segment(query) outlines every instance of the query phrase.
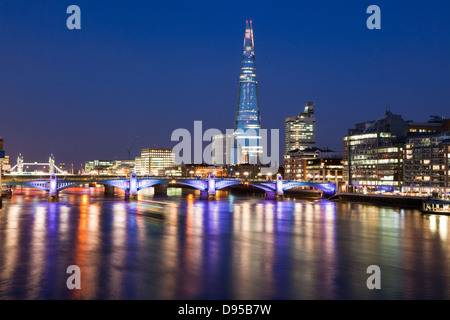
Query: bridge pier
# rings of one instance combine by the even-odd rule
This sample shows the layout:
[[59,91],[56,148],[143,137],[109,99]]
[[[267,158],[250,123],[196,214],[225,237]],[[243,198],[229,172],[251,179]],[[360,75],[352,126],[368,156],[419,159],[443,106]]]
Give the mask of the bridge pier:
[[154,186],[153,185],[154,191],[154,195],[167,195],[167,184],[160,183]]
[[276,179],[275,186],[275,191],[266,191],[266,199],[273,200],[282,200],[284,197],[284,193],[282,176],[279,174],[278,174]]
[[200,194],[200,199],[205,200],[210,200],[215,199],[216,193],[216,187],[215,174],[213,173],[208,176],[207,189],[208,190],[201,191]]
[[214,200],[216,195],[214,191],[214,193],[211,193],[207,191],[200,191],[200,199],[203,200]]
[[138,181],[137,174],[136,173],[132,173],[129,180],[129,189],[126,190],[125,197],[126,200],[137,200],[138,196],[138,187],[139,183]]
[[132,200],[130,201],[137,200],[138,198],[138,194],[136,193],[131,193],[130,190],[126,190],[125,193],[125,200]]
[[48,202],[58,202],[58,195],[57,193],[55,194],[49,194],[49,197]]
[[50,177],[49,188],[49,202],[57,202],[58,200],[58,187],[57,176],[54,174],[53,173]]
[[279,193],[268,191],[266,193],[266,199],[269,200],[283,200],[284,196],[284,194],[283,193]]
[[104,195],[106,196],[110,196],[114,195],[115,189],[115,187],[113,186],[108,185],[104,185]]

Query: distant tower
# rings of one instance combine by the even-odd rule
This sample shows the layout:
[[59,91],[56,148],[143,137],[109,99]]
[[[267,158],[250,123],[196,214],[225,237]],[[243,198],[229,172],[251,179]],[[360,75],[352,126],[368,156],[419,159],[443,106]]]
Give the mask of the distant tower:
[[23,157],[20,153],[17,159],[17,172],[19,173],[23,173]]
[[262,150],[260,132],[260,116],[258,100],[257,85],[255,62],[254,44],[252,22],[247,20],[246,25],[244,41],[243,55],[241,67],[239,92],[236,112],[235,131],[240,129],[244,131],[250,129],[254,130],[253,134],[240,134],[239,130],[236,134],[238,155],[238,163],[254,163],[255,159],[259,163],[258,159],[262,154]]

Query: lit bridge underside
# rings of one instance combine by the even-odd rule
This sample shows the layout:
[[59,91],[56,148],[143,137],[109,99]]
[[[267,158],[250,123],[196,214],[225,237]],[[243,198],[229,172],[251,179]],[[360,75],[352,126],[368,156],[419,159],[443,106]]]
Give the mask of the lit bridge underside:
[[247,185],[255,187],[265,191],[267,199],[273,199],[282,198],[285,191],[293,188],[306,186],[322,190],[326,195],[332,195],[336,193],[336,184],[304,182],[284,181],[279,174],[275,181],[260,180],[254,179],[216,179],[214,174],[210,174],[207,179],[194,179],[191,177],[178,177],[174,178],[162,177],[150,177],[146,176],[138,177],[134,172],[130,177],[98,176],[85,176],[79,175],[63,176],[54,174],[37,178],[32,176],[6,175],[2,180],[2,184],[13,186],[23,186],[40,189],[49,192],[49,201],[57,201],[57,196],[59,191],[72,187],[88,184],[99,184],[124,190],[127,198],[136,199],[139,190],[160,185],[183,185],[200,190],[203,197],[214,198],[217,191],[229,187],[239,185]]

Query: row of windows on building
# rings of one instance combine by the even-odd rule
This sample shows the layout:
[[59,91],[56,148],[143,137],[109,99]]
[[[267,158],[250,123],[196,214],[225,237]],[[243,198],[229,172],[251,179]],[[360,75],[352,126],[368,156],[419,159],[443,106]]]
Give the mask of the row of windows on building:
[[405,120],[399,115],[395,115],[387,111],[385,117],[379,120],[357,124],[354,129],[350,129],[343,139],[344,184],[341,191],[369,193],[383,191],[396,192],[413,195],[429,194],[435,192],[444,195],[450,193],[449,179],[450,175],[450,120],[439,117],[433,117],[429,122],[421,123]]
[[285,144],[284,165],[285,179],[292,180],[335,182],[340,184],[340,191],[361,192],[395,191],[404,193],[419,194],[435,192],[446,194],[450,193],[450,119],[434,116],[427,122],[417,122],[404,120],[402,116],[394,114],[387,109],[385,117],[379,120],[360,123],[356,124],[343,139],[343,152],[330,155],[330,151],[317,148],[315,138],[315,129],[316,119],[314,115],[314,103],[307,102],[304,111],[297,116],[286,118],[285,129]]

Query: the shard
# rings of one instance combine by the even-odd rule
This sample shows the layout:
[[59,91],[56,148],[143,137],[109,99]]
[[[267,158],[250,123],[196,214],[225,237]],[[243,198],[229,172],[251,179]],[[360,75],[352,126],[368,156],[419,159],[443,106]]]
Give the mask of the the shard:
[[262,151],[260,132],[261,126],[258,99],[257,81],[255,63],[255,54],[252,21],[246,21],[243,54],[239,83],[239,87],[238,102],[236,110],[235,132],[238,149],[238,163],[248,163],[255,164],[259,163]]

